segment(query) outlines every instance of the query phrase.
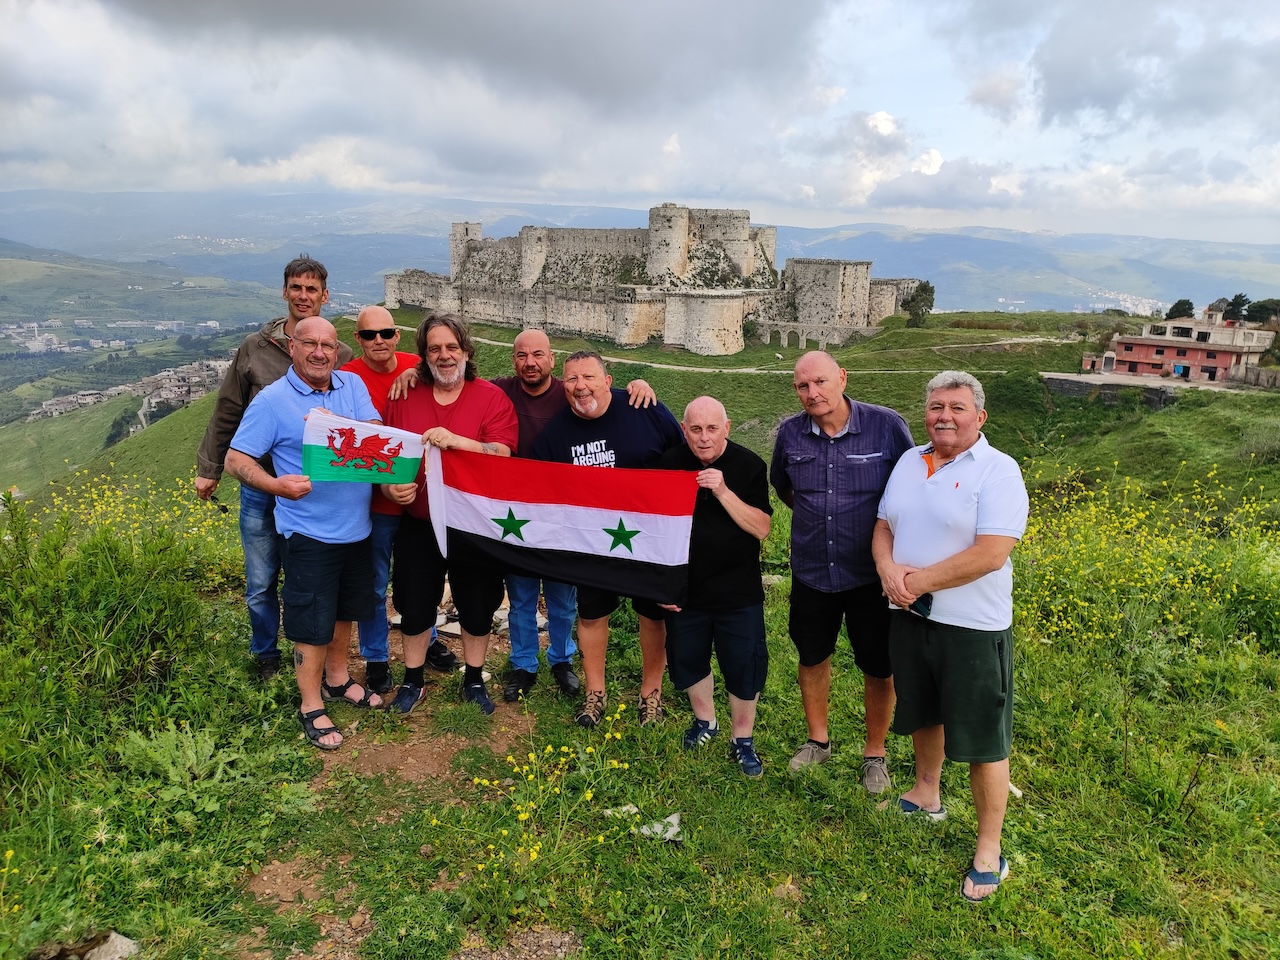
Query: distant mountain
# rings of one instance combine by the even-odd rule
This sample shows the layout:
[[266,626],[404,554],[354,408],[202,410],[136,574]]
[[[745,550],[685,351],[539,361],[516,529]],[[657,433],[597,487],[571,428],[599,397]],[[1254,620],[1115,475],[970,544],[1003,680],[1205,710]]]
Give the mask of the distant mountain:
[[[107,260],[155,262],[192,275],[210,275],[278,290],[283,263],[304,250],[327,264],[335,307],[381,300],[383,273],[410,268],[447,272],[449,224],[462,220],[483,222],[486,236],[513,236],[522,226],[635,227],[647,225],[647,211],[603,207],[506,203],[357,193],[267,194],[146,193],[88,194],[54,191],[0,192],[0,228],[11,240]],[[938,309],[1087,310],[1118,306],[1139,312],[1186,297],[1198,306],[1242,291],[1253,299],[1280,297],[1280,246],[1218,243],[1098,234],[1048,234],[979,227],[927,231],[886,224],[852,224],[820,229],[778,226],[778,258],[809,257],[872,260],[874,277],[920,277],[935,283]]]

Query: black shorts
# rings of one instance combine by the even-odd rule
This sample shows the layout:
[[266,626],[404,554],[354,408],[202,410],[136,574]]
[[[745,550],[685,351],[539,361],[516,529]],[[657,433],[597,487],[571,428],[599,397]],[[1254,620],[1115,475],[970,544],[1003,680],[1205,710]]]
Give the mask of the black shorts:
[[793,577],[789,613],[789,634],[798,651],[800,664],[807,667],[820,665],[834,654],[842,619],[845,624],[857,667],[866,676],[883,679],[893,675],[888,652],[889,605],[879,582],[835,593],[825,593],[809,587]]
[[413,636],[429,631],[436,622],[447,573],[461,629],[472,636],[483,637],[491,633],[494,613],[502,602],[504,589],[501,571],[467,563],[451,563],[441,555],[431,522],[403,514],[393,544],[392,588],[396,609],[402,616],[401,631],[404,636]]
[[741,700],[752,700],[763,690],[767,676],[768,653],[762,604],[730,611],[712,612],[685,609],[679,613],[668,612],[666,642],[669,674],[676,689],[685,690],[707,677],[711,671],[711,656],[714,649],[727,692]]
[[[607,617],[617,609],[623,598],[618,594],[587,586],[577,586],[577,610],[580,619],[591,620]],[[631,597],[632,606],[637,614],[650,620],[663,621],[668,612],[655,602],[650,600]]]
[[891,618],[890,645],[897,700],[892,730],[905,736],[927,727],[943,725],[945,756],[955,762],[972,763],[997,762],[1010,756],[1013,708],[1012,630],[984,631],[933,622],[904,611],[894,611]]
[[371,541],[368,537],[356,543],[331,544],[296,533],[280,538],[282,563],[285,573],[281,597],[283,601],[283,624],[286,638],[293,643],[315,646],[324,646],[332,641],[336,621],[364,621],[372,617],[376,608]]

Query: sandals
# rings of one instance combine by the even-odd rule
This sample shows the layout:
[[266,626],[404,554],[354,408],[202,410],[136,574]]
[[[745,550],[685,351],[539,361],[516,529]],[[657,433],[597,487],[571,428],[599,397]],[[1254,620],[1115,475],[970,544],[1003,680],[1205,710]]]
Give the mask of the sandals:
[[338,728],[331,725],[322,727],[316,726],[315,721],[326,714],[324,707],[310,712],[299,712],[299,716],[305,736],[310,744],[322,750],[329,751],[338,749],[342,745],[342,740],[336,743],[327,743],[321,742],[321,738],[339,732]]
[[345,702],[357,707],[366,708],[382,705],[380,697],[378,705],[372,702],[372,697],[377,695],[370,690],[363,687],[363,696],[357,701],[347,696],[348,691],[354,686],[359,686],[354,679],[349,678],[344,684],[337,686],[331,686],[322,680],[321,689],[322,699],[326,702]]

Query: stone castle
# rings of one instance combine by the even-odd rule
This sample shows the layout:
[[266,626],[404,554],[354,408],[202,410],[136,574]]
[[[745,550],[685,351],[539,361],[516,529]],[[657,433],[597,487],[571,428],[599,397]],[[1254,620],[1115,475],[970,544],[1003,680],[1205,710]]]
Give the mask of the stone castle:
[[459,313],[470,321],[610,339],[622,345],[637,345],[654,339],[704,355],[726,355],[742,350],[749,335],[769,344],[776,332],[779,344],[828,346],[841,343],[899,311],[920,281],[913,279],[871,279],[869,261],[791,258],[780,276],[776,268],[776,227],[752,227],[747,210],[695,209],[668,203],[650,209],[648,229],[592,229],[523,227],[517,237],[482,239],[480,223],[452,224],[449,276],[411,270],[385,276],[385,301],[388,307],[413,306]]

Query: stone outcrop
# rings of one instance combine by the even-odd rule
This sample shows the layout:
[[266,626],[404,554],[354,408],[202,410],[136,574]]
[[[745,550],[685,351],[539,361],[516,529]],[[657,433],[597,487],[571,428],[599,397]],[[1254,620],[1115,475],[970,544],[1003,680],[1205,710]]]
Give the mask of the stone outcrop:
[[452,224],[449,276],[413,270],[385,276],[385,300],[388,307],[411,306],[454,312],[476,322],[606,338],[628,346],[655,340],[708,356],[740,352],[750,332],[767,344],[776,332],[780,344],[828,346],[841,343],[898,311],[919,280],[871,280],[869,261],[790,259],[781,277],[776,270],[776,227],[751,225],[749,211],[690,208],[668,203],[651,209],[647,229],[592,229],[524,227],[516,237],[484,239],[480,223]]

